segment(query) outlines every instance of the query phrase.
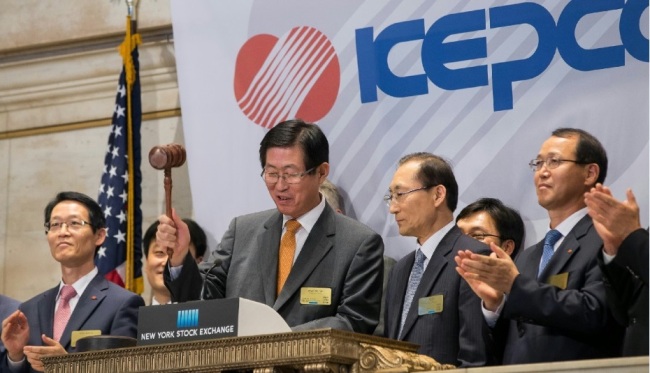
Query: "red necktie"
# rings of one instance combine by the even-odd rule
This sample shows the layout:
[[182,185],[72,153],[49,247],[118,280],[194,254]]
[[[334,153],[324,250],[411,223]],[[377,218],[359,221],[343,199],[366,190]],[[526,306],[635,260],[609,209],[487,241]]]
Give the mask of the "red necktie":
[[69,320],[71,314],[71,310],[69,302],[71,298],[73,298],[77,294],[75,289],[70,285],[64,285],[60,292],[60,301],[59,306],[55,312],[53,332],[53,337],[56,341],[60,341],[61,336]]

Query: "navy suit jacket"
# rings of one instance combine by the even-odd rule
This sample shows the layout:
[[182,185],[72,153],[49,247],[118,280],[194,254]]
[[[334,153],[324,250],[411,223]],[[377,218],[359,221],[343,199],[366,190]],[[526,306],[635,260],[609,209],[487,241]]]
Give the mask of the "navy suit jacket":
[[639,229],[627,237],[622,243],[616,256],[613,261],[606,266],[599,255],[599,263],[603,271],[607,296],[607,302],[617,320],[626,327],[625,338],[623,349],[623,356],[644,356],[649,354],[649,316],[648,263],[649,257],[648,230]]
[[[2,330],[2,326],[1,321],[17,310],[20,304],[20,302],[11,298],[7,297],[3,295],[0,295],[0,333]],[[4,350],[4,345],[0,339],[0,355]]]
[[[403,305],[410,274],[415,258],[415,252],[408,254],[393,267],[385,296],[385,337],[411,342],[421,345],[418,352],[430,356],[440,363],[461,366],[481,366],[489,362],[483,337],[483,316],[481,311],[480,300],[456,271],[455,257],[459,250],[468,250],[486,254],[489,250],[486,245],[463,234],[455,225],[443,238],[429,261],[415,294],[404,325],[402,335],[398,335]],[[418,315],[418,299],[434,295],[443,295],[443,311],[435,314]]]
[[[607,307],[605,292],[601,271],[597,263],[597,258],[602,248],[602,241],[598,235],[589,216],[585,216],[575,226],[557,249],[540,277],[543,281],[536,280],[543,247],[543,240],[520,253],[515,261],[520,274],[516,278],[503,308],[496,333],[506,332],[502,364],[518,364],[613,357],[621,355],[622,327],[615,322]],[[565,290],[549,284],[548,279],[554,275],[567,275]]]
[[[82,330],[100,330],[102,335],[125,336],[136,338],[137,334],[137,318],[139,307],[144,306],[144,302],[141,297],[118,286],[105,279],[102,275],[98,274],[91,281],[81,296],[62,334],[60,344],[69,352],[76,351],[71,346],[71,335],[73,331]],[[42,346],[41,334],[52,337],[56,299],[59,289],[59,285],[38,295],[22,304],[19,309],[26,315],[29,326],[29,339],[27,345]],[[0,364],[0,372],[12,372],[5,357]],[[33,371],[26,360],[19,372],[29,372]]]
[[[280,294],[276,297],[278,254],[281,236],[283,217],[276,209],[241,216],[234,219],[225,233],[213,258],[221,258],[222,264],[207,274],[205,299],[242,297],[268,305],[281,315],[293,330],[321,328],[333,328],[371,334],[377,325],[379,316],[383,273],[383,241],[378,234],[359,222],[336,212],[327,203],[324,210],[311,231],[293,266]],[[181,302],[199,299],[204,277],[212,263],[203,263],[200,271],[189,253],[185,259],[180,276],[171,282],[169,270],[165,267],[165,281],[174,301]],[[331,289],[331,305],[300,304],[301,289],[307,287]]]

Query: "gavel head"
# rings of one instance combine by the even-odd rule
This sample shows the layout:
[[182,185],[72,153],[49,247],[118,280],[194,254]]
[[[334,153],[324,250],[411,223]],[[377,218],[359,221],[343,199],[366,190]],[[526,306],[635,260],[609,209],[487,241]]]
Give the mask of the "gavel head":
[[149,162],[153,168],[161,170],[168,169],[174,167],[179,167],[185,163],[186,157],[186,150],[181,144],[168,144],[166,145],[154,146],[149,153]]

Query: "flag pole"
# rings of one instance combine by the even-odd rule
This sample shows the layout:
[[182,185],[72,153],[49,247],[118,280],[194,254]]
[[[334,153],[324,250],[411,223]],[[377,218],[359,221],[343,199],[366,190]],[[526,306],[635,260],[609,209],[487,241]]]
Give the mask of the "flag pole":
[[139,286],[136,285],[134,268],[135,264],[135,239],[134,235],[135,229],[135,191],[134,187],[135,181],[134,168],[133,141],[132,94],[133,85],[136,78],[136,73],[131,52],[142,42],[140,36],[137,32],[137,26],[136,11],[137,1],[130,0],[126,0],[128,10],[125,39],[120,47],[120,54],[122,55],[126,78],[127,88],[126,92],[127,98],[127,142],[128,182],[127,186],[128,190],[127,207],[127,237],[129,238],[126,243],[125,284],[125,289],[138,293],[142,291]]

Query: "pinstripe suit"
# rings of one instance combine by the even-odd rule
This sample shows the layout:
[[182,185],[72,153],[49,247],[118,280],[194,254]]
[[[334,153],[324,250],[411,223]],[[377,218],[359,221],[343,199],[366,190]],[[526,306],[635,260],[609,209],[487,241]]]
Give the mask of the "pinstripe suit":
[[[467,366],[481,366],[487,364],[488,359],[482,334],[483,318],[480,306],[480,300],[473,292],[467,283],[457,274],[454,258],[459,250],[470,250],[476,252],[486,253],[490,250],[482,243],[462,234],[455,225],[443,238],[430,259],[416,292],[405,322],[402,334],[398,335],[404,298],[415,256],[414,251],[402,259],[393,267],[388,283],[385,307],[385,337],[416,343],[420,345],[419,353],[430,356],[440,363]],[[418,299],[439,294],[443,294],[443,312],[418,316]]]

